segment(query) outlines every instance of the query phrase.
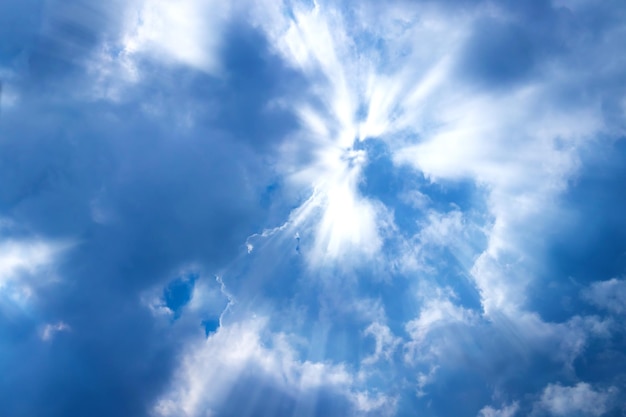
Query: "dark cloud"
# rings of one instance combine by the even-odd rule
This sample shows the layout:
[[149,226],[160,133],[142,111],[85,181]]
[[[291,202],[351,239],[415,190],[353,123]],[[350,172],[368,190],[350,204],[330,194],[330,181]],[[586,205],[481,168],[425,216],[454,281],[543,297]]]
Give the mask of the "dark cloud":
[[[248,235],[258,230],[267,212],[260,202],[272,175],[256,152],[268,152],[294,125],[282,110],[265,110],[263,106],[289,85],[276,58],[272,58],[260,36],[235,30],[225,40],[224,60],[228,76],[225,81],[182,69],[160,67],[145,61],[140,83],[129,86],[118,103],[95,100],[80,95],[93,84],[82,63],[110,28],[107,17],[86,1],[60,5],[48,4],[44,32],[32,31],[29,45],[12,33],[8,37],[23,46],[6,45],[4,55],[26,54],[28,80],[21,80],[20,103],[3,112],[0,124],[0,176],[4,179],[0,199],[1,214],[20,226],[9,232],[26,238],[35,235],[50,239],[66,239],[75,243],[56,267],[60,281],[43,288],[31,306],[32,316],[0,319],[3,336],[2,355],[6,371],[0,389],[5,394],[0,413],[9,416],[114,415],[142,416],[168,380],[176,353],[190,328],[161,327],[141,300],[142,291],[162,285],[166,303],[176,311],[184,298],[170,282],[181,267],[198,262],[210,271],[236,254]],[[39,339],[38,328],[61,319],[72,328],[46,341]],[[180,128],[181,115],[188,109],[194,129]],[[211,114],[211,103],[221,103],[217,114]],[[46,81],[34,89],[29,80]],[[156,113],[145,109],[150,103],[156,105]],[[195,331],[203,332],[199,319]],[[26,20],[29,10],[21,9]]]
[[221,54],[224,63],[229,69],[225,79],[217,88],[217,95],[219,99],[218,113],[215,119],[215,126],[226,129],[234,135],[252,144],[256,148],[264,148],[271,144],[272,139],[284,137],[298,127],[295,115],[277,103],[272,103],[268,98],[297,97],[306,90],[306,84],[302,75],[287,67],[270,49],[264,37],[258,32],[241,22],[233,24],[226,33],[230,42],[225,43]]

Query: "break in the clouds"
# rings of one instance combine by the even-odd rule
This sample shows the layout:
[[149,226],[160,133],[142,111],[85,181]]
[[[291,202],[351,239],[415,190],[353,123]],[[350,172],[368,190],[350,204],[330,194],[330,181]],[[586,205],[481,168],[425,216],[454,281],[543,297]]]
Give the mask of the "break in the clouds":
[[124,2],[9,0],[0,4],[0,393],[1,416],[123,415],[160,417],[233,416],[618,416],[626,413],[626,327],[626,233],[624,185],[626,181],[626,8],[620,1],[392,1],[388,2],[290,1],[135,0]]

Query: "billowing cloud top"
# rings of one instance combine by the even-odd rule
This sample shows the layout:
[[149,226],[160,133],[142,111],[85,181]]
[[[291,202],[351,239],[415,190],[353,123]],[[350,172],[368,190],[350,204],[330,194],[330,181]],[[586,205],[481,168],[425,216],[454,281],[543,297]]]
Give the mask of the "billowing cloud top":
[[463,417],[620,416],[626,414],[626,196],[626,4],[620,1],[368,1],[242,0],[4,1],[0,5],[0,404],[0,416],[131,416],[170,417],[231,416],[402,416]]

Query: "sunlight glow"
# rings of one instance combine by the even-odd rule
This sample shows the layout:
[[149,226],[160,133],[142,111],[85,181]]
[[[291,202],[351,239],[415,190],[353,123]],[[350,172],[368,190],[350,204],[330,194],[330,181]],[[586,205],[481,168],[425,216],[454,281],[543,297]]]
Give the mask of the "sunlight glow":
[[358,189],[359,183],[362,179],[362,170],[367,161],[367,154],[363,149],[343,148],[326,144],[318,150],[314,163],[295,174],[296,181],[312,184],[312,196],[292,213],[290,222],[294,228],[313,228],[315,239],[311,256],[313,263],[336,259],[350,251],[356,250],[371,254],[377,251],[381,243],[377,228],[377,219],[380,210],[373,202],[360,195]]

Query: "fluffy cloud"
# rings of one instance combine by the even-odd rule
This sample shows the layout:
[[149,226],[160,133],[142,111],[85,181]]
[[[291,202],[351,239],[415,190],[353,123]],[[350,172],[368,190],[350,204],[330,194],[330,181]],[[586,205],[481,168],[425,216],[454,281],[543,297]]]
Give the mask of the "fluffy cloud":
[[[330,401],[324,398],[324,391],[329,391],[331,402],[324,405],[332,415],[342,409],[358,413],[383,412],[393,406],[393,401],[383,396],[378,396],[354,389],[354,376],[341,364],[300,360],[297,351],[291,346],[298,341],[285,334],[269,332],[267,318],[256,317],[251,319],[222,326],[205,340],[196,342],[184,356],[169,392],[158,401],[154,409],[155,416],[170,416],[227,415],[245,412],[261,415],[265,413],[289,413],[308,408],[319,409],[318,401]],[[239,400],[232,403],[229,399],[238,397],[246,391],[249,400],[265,393],[270,396],[262,404],[251,402],[244,404]]]
[[600,416],[606,413],[609,409],[609,402],[616,389],[612,387],[602,390],[595,390],[587,383],[582,382],[570,387],[557,384],[549,384],[544,390],[539,401],[536,406],[545,410],[556,416]]
[[516,402],[505,406],[499,409],[496,409],[490,406],[487,406],[480,410],[477,417],[513,417],[518,412],[519,408],[519,404]]
[[590,287],[583,291],[583,297],[596,306],[609,311],[609,312],[621,315],[626,311],[626,281],[614,278],[609,280],[592,283]]
[[221,39],[224,25],[229,13],[229,7],[226,3],[215,1],[178,0],[173,2],[163,1],[146,1],[132,2],[127,11],[126,34],[122,37],[123,47],[122,53],[130,57],[145,54],[157,60],[171,60],[174,64],[187,65],[214,74],[218,74],[223,70],[219,57],[219,49],[222,43]]
[[34,239],[32,240],[19,241],[13,240],[5,240],[1,243],[0,250],[0,286],[5,286],[11,281],[17,280],[21,274],[34,274],[39,269],[54,262],[56,257],[67,245],[59,244]]
[[478,318],[475,313],[453,303],[453,295],[445,292],[442,294],[437,294],[431,299],[425,301],[419,317],[406,323],[406,330],[415,342],[422,343],[429,333],[438,328],[444,327],[456,324],[470,324]]
[[[18,305],[26,305],[31,297],[35,296],[38,289],[43,287],[60,279],[55,270],[54,266],[59,262],[61,257],[72,245],[66,242],[47,241],[39,238],[29,239],[5,239],[0,241],[0,299],[7,299]],[[8,307],[1,303],[2,308]]]

